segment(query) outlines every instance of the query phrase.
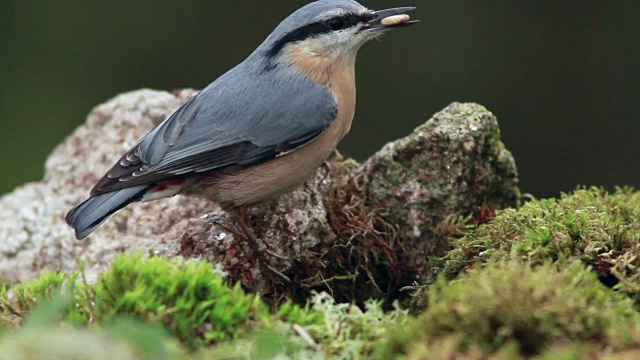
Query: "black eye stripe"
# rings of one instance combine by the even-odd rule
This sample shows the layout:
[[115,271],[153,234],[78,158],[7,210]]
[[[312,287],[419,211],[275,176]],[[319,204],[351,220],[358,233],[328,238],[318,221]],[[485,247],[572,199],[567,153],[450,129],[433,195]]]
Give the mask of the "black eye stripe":
[[309,24],[299,28],[285,35],[274,43],[267,52],[267,57],[272,57],[278,54],[286,44],[304,40],[308,38],[333,31],[335,31],[329,23],[332,20],[340,20],[343,24],[342,29],[350,28],[361,22],[366,22],[373,18],[373,15],[362,15],[350,13],[319,22]]
[[345,23],[344,27],[347,28],[354,26],[361,22],[365,22],[373,18],[373,15],[369,16],[366,16],[354,14],[347,14],[336,18],[342,19],[341,20]]

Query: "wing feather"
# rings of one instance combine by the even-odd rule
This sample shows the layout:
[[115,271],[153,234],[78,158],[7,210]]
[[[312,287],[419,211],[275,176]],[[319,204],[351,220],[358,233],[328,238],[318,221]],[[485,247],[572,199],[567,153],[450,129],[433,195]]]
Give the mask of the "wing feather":
[[292,151],[314,139],[326,129],[336,117],[337,106],[330,90],[298,75],[291,68],[268,73],[253,71],[241,65],[221,77],[183,105],[142,139],[138,144],[125,154],[97,184],[92,191],[93,195],[142,184],[148,184],[162,180],[238,165],[245,166],[261,162]]

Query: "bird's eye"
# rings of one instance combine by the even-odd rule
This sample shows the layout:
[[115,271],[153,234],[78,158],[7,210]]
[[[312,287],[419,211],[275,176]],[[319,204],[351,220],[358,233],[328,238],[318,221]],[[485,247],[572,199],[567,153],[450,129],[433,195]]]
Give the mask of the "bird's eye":
[[338,30],[340,30],[344,28],[344,22],[342,19],[338,18],[333,18],[328,21],[328,24],[331,29],[335,31]]

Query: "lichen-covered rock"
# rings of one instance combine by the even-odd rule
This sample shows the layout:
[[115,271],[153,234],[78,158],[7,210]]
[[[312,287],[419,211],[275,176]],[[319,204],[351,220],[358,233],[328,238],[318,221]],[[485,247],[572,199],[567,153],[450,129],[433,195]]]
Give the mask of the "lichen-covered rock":
[[[387,261],[383,261],[390,275],[390,283],[397,287],[407,285],[413,280],[422,282],[432,274],[428,270],[429,257],[440,255],[453,232],[457,231],[457,226],[447,229],[451,224],[451,217],[472,215],[474,223],[485,222],[491,218],[495,209],[514,207],[518,199],[517,172],[513,157],[500,140],[500,133],[496,117],[482,106],[470,103],[453,103],[415,130],[411,135],[388,144],[348,176],[346,182],[340,187],[343,193],[358,195],[349,199],[344,206],[351,208],[359,203],[370,212],[375,209],[375,215],[370,215],[370,232],[381,234],[382,240],[376,246]],[[353,216],[347,211],[347,222],[361,222],[358,215]],[[356,225],[355,228],[366,228],[367,224]]]
[[415,129],[413,134],[388,144],[368,160],[351,176],[355,178],[362,176],[369,180],[365,194],[369,202],[382,202],[389,210],[387,220],[397,226],[399,237],[422,239],[433,231],[434,225],[446,215],[468,213],[477,206],[484,206],[495,209],[514,206],[518,198],[516,166],[513,157],[500,140],[500,133],[496,117],[482,106],[470,103],[453,103],[424,124]]
[[92,277],[119,253],[136,250],[206,259],[221,264],[233,282],[238,281],[247,289],[279,298],[285,296],[301,300],[312,290],[328,290],[339,300],[351,301],[384,296],[394,297],[396,289],[429,276],[426,265],[429,256],[438,254],[439,244],[464,224],[459,217],[476,214],[476,223],[488,218],[494,209],[515,205],[518,191],[514,160],[499,140],[499,132],[495,116],[476,104],[452,104],[407,137],[389,144],[361,166],[352,160],[327,163],[303,188],[269,203],[246,211],[243,215],[258,238],[267,260],[260,264],[238,230],[234,220],[213,203],[199,199],[179,197],[128,206],[109,219],[85,242],[75,242],[71,229],[64,223],[65,212],[88,195],[89,189],[124,151],[195,93],[192,89],[173,93],[142,90],[121,95],[93,110],[87,121],[53,152],[47,162],[45,178],[41,183],[27,185],[0,199],[0,277],[13,281],[31,277],[43,269],[68,270],[77,268],[79,259],[83,262],[88,276]]
[[64,216],[71,207],[88,196],[89,191],[101,175],[105,173],[119,156],[179,106],[196,93],[192,90],[184,90],[173,94],[148,90],[141,90],[118,96],[112,100],[93,109],[86,122],[52,152],[46,163],[44,180],[39,183],[26,184],[0,199],[0,278],[12,281],[21,281],[34,276],[43,269],[62,270],[77,269],[79,260],[85,264],[88,276],[92,277],[119,253],[135,250],[148,250],[160,253],[175,253],[178,239],[188,225],[188,220],[205,213],[213,207],[205,201],[178,197],[161,201],[127,207],[112,217],[86,241],[80,243],[74,239],[72,230],[64,223]]

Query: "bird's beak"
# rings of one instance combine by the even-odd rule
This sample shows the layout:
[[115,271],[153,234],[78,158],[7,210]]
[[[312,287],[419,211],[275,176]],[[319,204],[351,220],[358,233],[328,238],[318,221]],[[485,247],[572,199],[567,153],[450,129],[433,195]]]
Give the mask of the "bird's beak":
[[376,31],[387,30],[395,28],[405,27],[419,22],[419,20],[410,20],[409,16],[404,13],[417,9],[414,7],[400,7],[398,8],[393,8],[375,11],[371,14],[375,16],[365,24],[361,29],[361,31]]

